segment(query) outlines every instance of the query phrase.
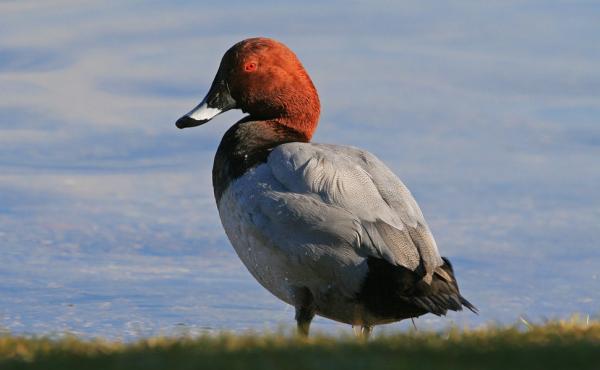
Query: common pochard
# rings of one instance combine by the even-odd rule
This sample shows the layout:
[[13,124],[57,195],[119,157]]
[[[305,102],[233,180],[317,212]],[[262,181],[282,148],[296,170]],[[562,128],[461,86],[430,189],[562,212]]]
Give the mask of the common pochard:
[[225,232],[241,260],[258,282],[278,298],[295,307],[295,316],[299,333],[307,335],[314,314],[362,328],[363,335],[368,336],[375,325],[393,322],[426,314],[445,315],[448,310],[458,311],[465,307],[476,313],[476,308],[461,295],[449,260],[440,256],[436,243],[419,207],[408,189],[388,167],[371,153],[355,147],[310,143],[320,115],[319,97],[311,79],[294,53],[282,43],[268,38],[252,38],[237,43],[224,54],[215,78],[204,100],[175,124],[180,128],[197,126],[230,109],[240,109],[248,115],[232,126],[224,135],[215,156],[212,175],[216,203]]

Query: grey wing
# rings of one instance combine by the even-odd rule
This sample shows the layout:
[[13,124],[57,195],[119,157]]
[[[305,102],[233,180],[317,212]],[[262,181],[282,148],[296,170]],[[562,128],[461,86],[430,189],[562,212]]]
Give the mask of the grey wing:
[[[416,202],[406,187],[383,163],[370,153],[355,148],[320,144],[292,143],[279,146],[269,155],[268,164],[274,177],[285,190],[278,195],[281,203],[290,212],[301,218],[310,213],[311,219],[295,224],[321,231],[324,237],[331,233],[344,242],[336,244],[338,249],[350,249],[346,253],[365,257],[372,256],[384,259],[392,264],[405,267],[422,275],[425,281],[430,282],[433,273],[443,271],[439,268],[443,263],[432,235]],[[311,202],[298,202],[291,198],[301,196],[308,197]]]

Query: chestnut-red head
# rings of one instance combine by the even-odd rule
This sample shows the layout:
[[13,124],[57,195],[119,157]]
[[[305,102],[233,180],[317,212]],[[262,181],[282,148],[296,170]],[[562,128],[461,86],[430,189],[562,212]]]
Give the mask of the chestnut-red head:
[[320,105],[317,91],[301,63],[293,52],[282,43],[268,38],[251,38],[237,43],[227,51],[223,57],[215,78],[207,95],[197,107],[177,121],[176,125],[180,128],[197,126],[207,122],[222,112],[232,109],[239,109],[249,114],[251,119],[257,121],[272,121],[289,127],[301,133],[309,141],[316,127],[320,112]]

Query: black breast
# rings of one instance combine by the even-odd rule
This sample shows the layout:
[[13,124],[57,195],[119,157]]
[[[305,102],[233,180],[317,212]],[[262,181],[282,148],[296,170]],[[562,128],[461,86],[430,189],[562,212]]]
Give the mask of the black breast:
[[212,174],[215,199],[219,203],[220,198],[231,182],[244,174],[250,169],[266,161],[270,152],[279,145],[290,142],[306,142],[306,137],[297,131],[273,121],[252,121],[250,117],[246,117],[234,125],[225,133],[218,148],[214,161]]

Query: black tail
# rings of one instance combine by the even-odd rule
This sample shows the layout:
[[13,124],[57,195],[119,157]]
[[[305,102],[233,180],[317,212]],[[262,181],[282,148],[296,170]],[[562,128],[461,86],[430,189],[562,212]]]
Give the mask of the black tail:
[[437,269],[443,270],[433,274],[431,284],[428,284],[421,280],[416,285],[412,295],[404,298],[405,300],[414,304],[436,315],[445,315],[448,310],[455,311],[460,311],[465,307],[477,314],[478,312],[477,308],[461,295],[454,274],[453,268],[448,258],[442,257],[444,264]]
[[434,273],[430,284],[422,280],[423,276],[401,266],[392,265],[384,259],[369,257],[367,261],[369,270],[360,291],[357,295],[357,299],[361,301],[370,312],[381,317],[400,319],[419,316],[429,312],[438,315],[444,315],[449,311],[460,311],[465,307],[475,313],[479,312],[472,304],[461,295],[455,278],[452,266],[447,259],[443,258],[444,264],[438,268],[438,272]]

